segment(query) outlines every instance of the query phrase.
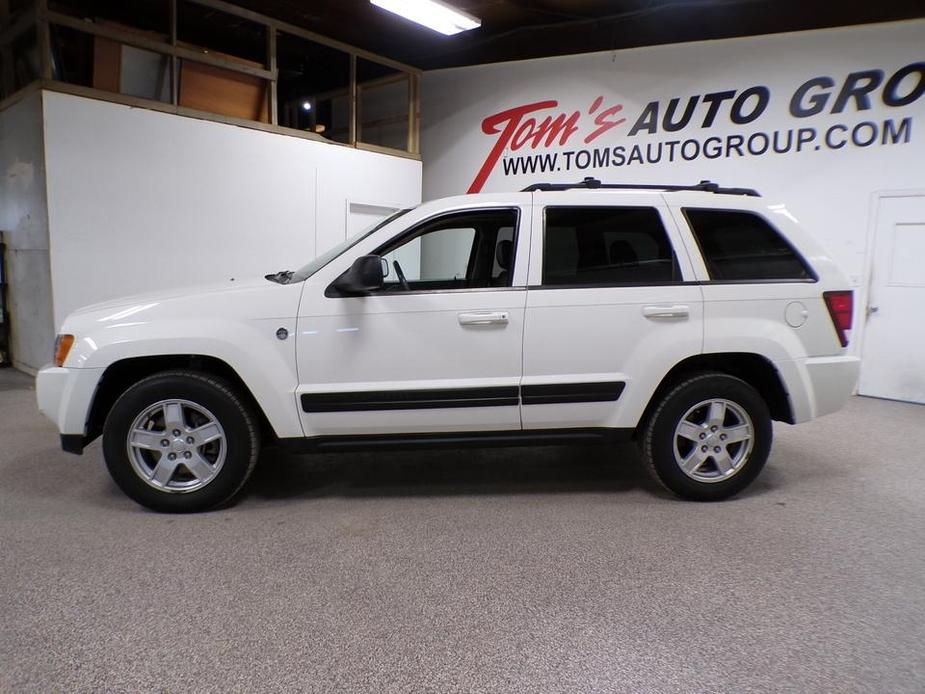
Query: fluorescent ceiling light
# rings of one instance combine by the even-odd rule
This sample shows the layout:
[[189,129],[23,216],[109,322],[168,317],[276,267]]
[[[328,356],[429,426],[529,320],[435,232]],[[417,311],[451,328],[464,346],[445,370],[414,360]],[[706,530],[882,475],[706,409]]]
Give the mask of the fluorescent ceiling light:
[[451,35],[480,27],[482,21],[436,0],[370,0],[372,4],[386,10],[446,35]]

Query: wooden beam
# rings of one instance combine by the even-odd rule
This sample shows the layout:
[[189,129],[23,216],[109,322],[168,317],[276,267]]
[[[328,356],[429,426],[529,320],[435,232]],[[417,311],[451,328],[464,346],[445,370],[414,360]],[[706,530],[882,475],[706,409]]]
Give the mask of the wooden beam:
[[214,56],[210,53],[181,46],[177,46],[172,49],[174,54],[178,57],[220,68],[226,69],[267,80],[273,80],[277,77],[274,72],[233,60]]
[[163,54],[170,54],[171,46],[169,42],[150,38],[148,34],[124,31],[113,27],[82,20],[54,11],[48,11],[48,18],[51,24],[62,26],[120,43]]
[[267,37],[267,60],[266,65],[274,77],[270,82],[268,91],[270,123],[273,125],[278,125],[277,90],[278,75],[277,60],[277,41],[276,30],[273,26],[266,27]]
[[356,76],[356,67],[357,57],[351,53],[350,57],[349,112],[349,130],[348,143],[355,145],[359,139],[358,96],[358,92]]
[[413,74],[409,76],[408,102],[409,100],[408,117],[408,142],[407,149],[409,153],[417,153],[418,143],[418,126],[419,80],[418,75]]
[[412,66],[357,48],[345,43],[331,39],[302,28],[238,6],[222,0],[187,0],[193,3],[243,18],[265,26],[272,27],[282,32],[290,34],[370,60],[402,71],[421,74],[421,70]]
[[37,40],[40,57],[40,78],[44,80],[50,80],[53,76],[53,71],[51,47],[48,2],[48,0],[37,0],[36,4],[37,20],[36,28],[37,30]]
[[420,160],[420,156],[402,150],[363,142],[358,142],[356,145],[356,149],[391,155],[409,159]]
[[204,50],[197,50],[173,44],[168,40],[161,41],[150,38],[146,35],[128,31],[124,31],[107,26],[80,20],[51,10],[48,14],[50,23],[63,26],[128,45],[158,53],[186,59],[268,80],[275,79],[274,73],[266,69],[235,60],[215,56]]
[[[171,80],[171,104],[175,106],[179,105],[179,59],[175,54],[171,54],[169,58],[170,62]],[[177,8],[178,0],[169,0],[169,26],[170,36],[169,38],[171,46],[175,48],[177,45]]]

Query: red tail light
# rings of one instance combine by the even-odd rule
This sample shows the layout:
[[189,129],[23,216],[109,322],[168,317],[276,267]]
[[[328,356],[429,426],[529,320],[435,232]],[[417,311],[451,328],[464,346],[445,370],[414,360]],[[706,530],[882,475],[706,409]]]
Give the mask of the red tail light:
[[853,291],[830,291],[822,293],[842,348],[848,345],[848,331],[852,329],[853,306]]

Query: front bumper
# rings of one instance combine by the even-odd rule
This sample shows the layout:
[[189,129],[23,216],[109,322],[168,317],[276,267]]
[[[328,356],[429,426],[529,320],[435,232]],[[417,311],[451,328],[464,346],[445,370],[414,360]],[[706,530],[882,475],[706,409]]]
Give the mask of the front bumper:
[[50,365],[40,370],[36,378],[36,395],[39,410],[56,425],[62,437],[62,448],[69,452],[80,453],[82,449],[90,407],[104,369],[55,367]]

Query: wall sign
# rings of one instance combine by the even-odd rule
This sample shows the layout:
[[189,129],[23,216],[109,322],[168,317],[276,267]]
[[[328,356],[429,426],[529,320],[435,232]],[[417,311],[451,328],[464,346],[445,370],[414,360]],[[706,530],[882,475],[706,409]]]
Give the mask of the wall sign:
[[[656,99],[633,111],[619,100],[598,94],[590,98],[584,109],[563,110],[558,99],[532,101],[497,111],[481,120],[481,133],[491,140],[491,148],[468,188],[468,193],[480,192],[491,175],[511,176],[636,167],[672,162],[789,155],[854,148],[882,147],[908,144],[913,137],[914,117],[902,111],[925,96],[925,62],[913,62],[891,71],[876,67],[851,72],[840,80],[828,75],[813,75],[783,94],[761,84]],[[770,105],[780,99],[787,103],[788,123],[765,126]],[[897,110],[897,116],[872,117],[865,111]],[[842,117],[838,122],[821,125],[815,121],[834,114]]]

